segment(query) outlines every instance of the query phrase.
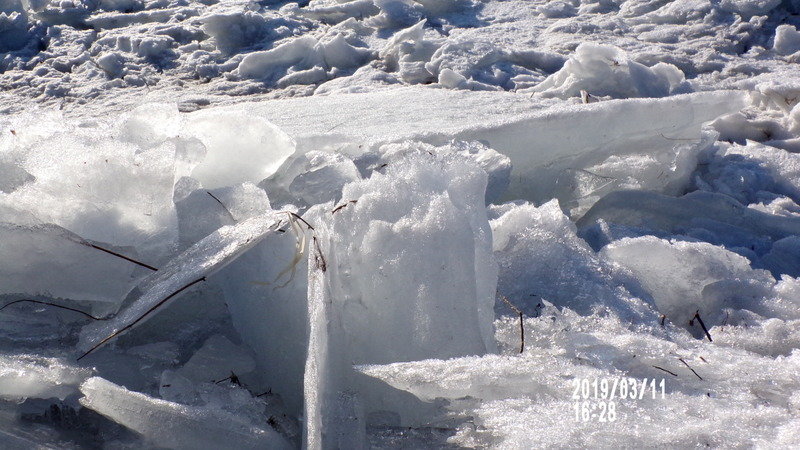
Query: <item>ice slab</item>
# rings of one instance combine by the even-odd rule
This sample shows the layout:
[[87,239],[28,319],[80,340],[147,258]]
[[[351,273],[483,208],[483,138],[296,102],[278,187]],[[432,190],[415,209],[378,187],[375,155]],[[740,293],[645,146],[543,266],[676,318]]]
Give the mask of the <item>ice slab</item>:
[[81,404],[140,434],[152,445],[171,448],[182,449],[246,448],[290,448],[289,444],[276,431],[256,425],[249,420],[221,409],[189,406],[150,397],[144,394],[132,391],[99,377],[92,377],[81,385],[81,392],[85,395],[80,400]]
[[109,336],[126,331],[142,321],[148,314],[186,288],[199,282],[219,270],[256,244],[267,235],[275,231],[288,220],[287,216],[273,211],[244,221],[235,225],[222,227],[170,261],[167,265],[145,279],[137,286],[143,294],[135,300],[112,319],[88,325],[84,329],[79,347],[83,350],[93,349],[107,341]]
[[56,225],[26,226],[0,223],[0,259],[3,263],[0,267],[0,294],[20,294],[117,304],[135,283],[134,272],[135,264],[90,247],[91,243]]
[[342,439],[354,437],[364,426],[364,417],[358,413],[394,412],[401,424],[420,424],[430,420],[432,411],[410,398],[405,398],[354,372],[351,364],[383,363],[481,354],[494,351],[492,325],[497,269],[491,255],[491,236],[484,205],[487,175],[477,164],[458,154],[446,154],[440,157],[423,153],[390,163],[384,174],[376,173],[369,179],[349,184],[343,190],[343,206],[321,205],[306,214],[315,226],[315,237],[309,258],[309,343],[305,374],[306,434],[309,447],[342,445]]
[[[366,93],[309,97],[243,104],[228,108],[243,108],[254,116],[264,117],[279,127],[296,141],[298,153],[313,150],[338,150],[353,154],[358,154],[379,144],[410,139],[441,145],[453,139],[485,142],[490,147],[510,157],[513,167],[511,188],[508,197],[543,201],[551,198],[555,180],[561,171],[585,167],[601,161],[612,154],[622,155],[646,150],[654,152],[700,139],[701,125],[721,115],[737,111],[746,106],[743,92],[727,91],[702,92],[659,99],[627,99],[585,104],[554,104],[517,93],[459,91],[414,87],[405,87]],[[413,97],[425,98],[425,102],[408,102]]]
[[63,400],[67,396],[76,392],[80,383],[91,375],[91,370],[74,366],[58,358],[21,354],[8,354],[0,356],[0,395],[6,399],[43,398],[57,397]]

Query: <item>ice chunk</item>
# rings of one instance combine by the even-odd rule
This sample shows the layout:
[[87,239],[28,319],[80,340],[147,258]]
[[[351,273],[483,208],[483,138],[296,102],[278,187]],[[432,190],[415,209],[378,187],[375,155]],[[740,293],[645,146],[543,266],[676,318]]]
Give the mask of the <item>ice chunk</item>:
[[378,55],[384,62],[389,71],[400,71],[400,78],[409,83],[423,83],[436,79],[425,67],[425,63],[428,62],[440,44],[438,39],[425,39],[426,33],[424,26],[427,20],[423,19],[413,26],[395,33],[386,43]]
[[206,382],[220,380],[233,374],[240,375],[252,372],[255,368],[255,362],[249,352],[238,346],[222,335],[213,335],[201,347],[177,373],[195,382]]
[[248,419],[220,409],[188,406],[150,397],[141,393],[130,391],[99,377],[92,377],[81,385],[81,392],[85,395],[80,400],[81,404],[140,434],[152,445],[180,449],[245,448],[290,448],[289,444],[275,431],[252,423]]
[[589,314],[596,309],[606,308],[638,323],[656,320],[653,312],[641,301],[633,297],[612,274],[612,268],[594,253],[587,243],[577,236],[575,226],[562,212],[557,201],[553,200],[538,208],[530,204],[509,204],[490,207],[494,250],[500,269],[498,291],[529,316],[538,316],[544,299],[558,306],[567,306],[582,314]]
[[[590,229],[601,220],[607,224],[614,224],[642,230],[657,230],[673,234],[685,233],[695,229],[702,229],[712,234],[709,238],[716,243],[725,244],[732,247],[756,245],[765,237],[773,241],[800,234],[800,218],[773,215],[744,206],[727,195],[698,191],[677,198],[644,191],[618,191],[608,195],[596,203],[577,223],[582,235],[586,236]],[[607,243],[593,239],[590,243],[597,249]]]
[[149,148],[162,143],[169,138],[177,136],[180,132],[182,123],[177,104],[173,103],[164,104],[150,103],[138,107],[124,116],[118,130],[119,139],[126,142],[130,142],[145,148]]
[[482,354],[493,350],[492,321],[497,271],[491,256],[491,238],[484,206],[485,174],[479,167],[457,155],[434,156],[426,154],[422,156],[412,156],[388,165],[385,174],[375,173],[369,179],[347,185],[343,193],[344,206],[332,212],[330,204],[314,208],[307,215],[315,227],[315,238],[309,259],[309,306],[310,336],[305,381],[309,445],[317,439],[334,439],[332,426],[352,403],[341,394],[354,393],[367,414],[380,410],[396,411],[402,423],[424,423],[430,413],[413,401],[389,394],[368,379],[357,377],[350,364],[381,363],[429,358]]
[[[306,256],[312,239],[311,234],[293,228],[285,233],[273,235],[233,262],[218,274],[234,326],[244,342],[254,349],[259,369],[257,373],[259,381],[281,397],[289,412],[297,416],[302,415],[303,395],[303,373],[308,343],[307,268]],[[305,249],[300,248],[304,238],[306,243]]]
[[563,68],[532,89],[533,92],[546,97],[557,97],[563,99],[580,96],[582,90],[594,96],[618,98],[649,97],[662,97],[677,93],[685,93],[691,90],[685,79],[684,75],[676,66],[665,63],[659,63],[650,68],[628,58],[624,51],[614,46],[590,43],[582,43],[575,51],[575,55],[564,64]]
[[427,154],[444,156],[452,153],[456,153],[475,162],[487,173],[488,179],[485,196],[487,204],[496,201],[501,198],[509,186],[512,166],[509,158],[480,142],[453,141],[441,146],[435,146],[417,141],[406,141],[393,144],[382,145],[375,153],[369,153],[361,156],[357,161],[363,173],[369,173],[387,166],[393,161],[412,154],[419,155]]
[[231,226],[222,227],[170,261],[157,272],[144,279],[137,287],[143,293],[127,307],[110,320],[92,324],[84,328],[79,348],[90,352],[115,336],[124,332],[136,325],[157,308],[187,288],[202,281],[254,246],[267,235],[274,232],[288,220],[285,215],[274,212],[269,212]]
[[21,49],[27,45],[32,39],[34,35],[31,31],[32,25],[28,19],[27,14],[19,12],[14,12],[8,13],[4,12],[0,12],[0,52],[6,53]]
[[201,163],[194,168],[191,175],[198,180],[207,188],[215,188],[248,182],[257,183],[272,174],[294,150],[294,141],[273,124],[262,118],[256,117],[241,110],[231,111],[213,109],[194,112],[187,121],[184,133],[197,138],[205,145],[207,152]]
[[[240,76],[244,78],[258,79],[277,84],[280,87],[296,84],[311,84],[326,80],[328,76],[326,71],[333,68],[346,69],[360,66],[373,56],[373,52],[367,49],[353,46],[345,40],[342,35],[337,35],[325,40],[320,41],[311,36],[306,35],[284,43],[270,50],[250,53],[242,59],[238,67]],[[303,80],[297,78],[299,73],[307,73]]]
[[702,182],[698,183],[701,189],[723,193],[746,205],[770,199],[768,193],[786,196],[800,204],[800,155],[772,147],[752,142],[745,146],[734,145],[721,149],[708,161],[706,166],[698,174]]
[[[163,251],[164,241],[169,242],[176,230],[172,196],[175,174],[176,146],[167,142],[145,150],[133,144],[109,138],[113,130],[100,124],[95,123],[84,127],[69,126],[46,137],[35,139],[18,149],[21,168],[35,178],[0,199],[0,216],[9,211],[21,211],[36,218],[22,223],[54,223],[86,238],[119,246],[154,244],[162,247],[151,251],[155,253]],[[50,126],[47,122],[36,126]]]
[[[621,432],[638,447],[715,445],[728,446],[747,445],[755,439],[771,439],[779,426],[786,440],[791,435],[785,431],[795,422],[793,398],[797,396],[800,386],[794,374],[800,362],[798,353],[776,358],[760,356],[743,350],[712,345],[699,346],[684,333],[657,336],[631,328],[616,318],[598,316],[580,317],[567,308],[547,310],[540,318],[525,319],[527,351],[520,356],[498,355],[360,366],[359,370],[430,401],[439,398],[448,399],[452,413],[471,416],[448,441],[470,447],[518,447],[591,445],[614,446]],[[592,382],[595,378],[617,384],[614,420],[604,423],[576,420],[573,393],[580,380]],[[618,389],[622,383],[640,382],[645,377],[665,382],[665,395],[620,398]],[[515,319],[497,321],[499,341],[515,341],[508,347],[517,348],[519,335],[518,323]],[[748,373],[748,386],[743,389],[735,374]],[[536,422],[536,433],[531,433],[530,424]],[[669,375],[655,367],[670,370],[675,376]],[[653,425],[648,427],[634,426],[643,422]]]
[[741,15],[745,19],[749,19],[753,16],[765,15],[767,14],[781,4],[781,0],[723,0],[719,3],[721,8]]
[[23,354],[7,354],[0,356],[0,395],[6,399],[43,398],[57,397],[63,400],[66,396],[77,392],[79,384],[91,375],[91,370],[77,367],[67,363],[61,359]]
[[286,164],[272,176],[264,181],[261,185],[280,203],[291,203],[304,206],[314,205],[340,199],[342,187],[346,184],[360,179],[360,175],[353,161],[343,154],[313,151],[303,154],[298,154],[287,160]]
[[688,328],[692,326],[690,322],[698,311],[708,325],[717,322],[725,301],[731,301],[730,295],[714,295],[714,284],[725,280],[729,292],[741,291],[750,283],[774,284],[774,279],[765,271],[752,269],[747,258],[711,244],[679,241],[669,241],[650,236],[639,238],[626,238],[607,245],[601,252],[603,256],[632,272],[637,280],[652,297],[659,310],[674,324]]
[[[175,206],[178,215],[179,247],[182,251],[207,236],[222,226],[229,225],[260,215],[271,210],[270,202],[265,192],[250,182],[239,185],[208,190],[204,189],[195,189],[191,193],[176,201]],[[186,184],[191,182],[185,179]]]
[[[107,303],[118,303],[135,283],[134,273],[135,264],[91,247],[95,245],[56,225],[25,226],[0,223],[0,261],[0,294],[22,294]],[[106,249],[111,250],[111,246],[105,245]],[[129,251],[128,256],[136,256]]]

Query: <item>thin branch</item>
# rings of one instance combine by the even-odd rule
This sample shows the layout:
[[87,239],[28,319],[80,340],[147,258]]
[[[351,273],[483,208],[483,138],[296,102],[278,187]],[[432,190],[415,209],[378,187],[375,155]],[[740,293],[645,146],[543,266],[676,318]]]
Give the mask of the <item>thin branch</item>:
[[665,139],[673,141],[696,141],[699,139],[683,138],[671,138],[666,136],[662,133],[659,133],[660,136]]
[[223,383],[221,382],[230,380],[230,383],[235,385],[242,386],[242,385],[237,375],[232,371],[231,370],[231,375],[227,377],[220,380],[213,382],[216,384]]
[[310,225],[307,221],[297,214],[293,212],[290,211],[286,213],[290,214],[293,217],[303,222],[310,230],[314,231],[314,227]]
[[70,307],[47,302],[29,299],[21,299],[19,300],[13,301],[1,307],[0,306],[0,311],[14,304],[25,302],[33,303],[38,304],[55,307],[79,313],[85,316],[94,320],[106,320],[103,318],[99,318],[78,309],[72,308]]
[[713,342],[712,338],[706,326],[701,318],[699,314],[699,309],[695,314],[694,318],[696,318],[701,327],[709,341]]
[[236,223],[238,222],[231,212],[220,199],[215,196],[214,194],[209,191],[205,192],[220,204],[220,205],[232,220],[235,224]]
[[189,283],[177,290],[159,302],[144,313],[135,320],[129,324],[108,336],[76,359],[79,360],[85,357],[109,341],[131,328],[170,299],[181,292],[198,283],[206,280],[206,277],[202,277]]
[[677,374],[670,371],[661,367],[653,365],[652,367],[670,374],[676,377],[678,376]]
[[680,361],[688,368],[701,380],[703,380],[703,378],[690,366],[682,358],[678,358],[679,360]]
[[153,271],[158,271],[158,269],[154,267],[126,256],[107,249],[96,245],[91,243],[87,241],[80,241],[81,244],[104,252],[125,260],[146,268]]
[[523,353],[524,349],[524,339],[525,341],[524,325],[523,312],[512,303],[503,295],[498,293],[499,297],[515,312],[517,313],[519,318],[520,332],[520,347],[519,354]]
[[356,204],[357,202],[357,200],[351,200],[335,208],[331,211],[331,214],[334,214],[340,210],[344,208],[350,204]]

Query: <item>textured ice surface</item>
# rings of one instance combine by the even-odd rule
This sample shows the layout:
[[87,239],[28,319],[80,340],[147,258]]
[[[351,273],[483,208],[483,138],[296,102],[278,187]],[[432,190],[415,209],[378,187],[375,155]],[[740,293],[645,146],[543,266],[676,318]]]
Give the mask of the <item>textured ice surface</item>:
[[247,419],[216,408],[188,406],[155,398],[126,389],[99,377],[92,377],[81,385],[81,404],[123,425],[140,434],[152,445],[165,446],[169,448],[184,449],[198,448],[205,449],[226,447],[247,448],[289,448],[288,443],[275,431],[252,423]]
[[137,287],[142,294],[118,314],[110,320],[89,325],[82,334],[81,348],[88,350],[102,342],[107,337],[124,330],[128,327],[136,324],[163,303],[188,286],[202,281],[229,263],[239,255],[255,245],[266,236],[275,231],[286,222],[286,217],[274,212],[268,213],[251,218],[235,225],[222,227],[173,259],[158,271],[142,280]]
[[[638,447],[659,446],[769,446],[771,441],[796,442],[797,403],[800,386],[794,373],[798,370],[797,351],[787,356],[766,358],[738,348],[703,345],[682,333],[669,330],[653,335],[629,330],[625,324],[612,318],[582,317],[566,308],[560,310],[547,305],[540,317],[525,319],[527,351],[521,355],[498,355],[363,366],[359,370],[426,400],[449,399],[453,414],[470,414],[475,422],[462,426],[448,442],[473,447],[616,446],[624,432],[626,442]],[[617,420],[604,423],[575,420],[574,379],[592,380],[596,377],[613,380],[625,377],[665,379],[665,396],[653,399],[650,392],[640,400],[616,399]],[[507,350],[518,348],[519,335],[517,319],[508,319],[497,322],[499,340]],[[738,379],[745,372],[749,381],[744,386]],[[653,366],[664,368],[677,375],[667,374]]]
[[28,354],[5,354],[0,357],[0,396],[6,399],[45,398],[57,397],[63,399],[67,396],[76,392],[80,383],[91,375],[91,371],[74,365],[60,358],[44,357]]
[[347,205],[332,214],[329,204],[309,212],[318,240],[309,257],[309,310],[310,336],[305,378],[307,437],[309,446],[334,445],[351,434],[348,427],[364,429],[363,412],[394,411],[400,423],[424,423],[428,414],[417,404],[365,380],[352,371],[351,365],[486,353],[495,349],[491,337],[496,269],[491,256],[490,231],[483,206],[486,175],[480,168],[455,155],[442,157],[427,155],[398,160],[387,167],[385,174],[375,174],[368,180],[346,185],[342,196]]
[[671,64],[661,62],[650,68],[635,61],[631,61],[621,49],[606,45],[584,43],[576,48],[575,53],[564,65],[561,69],[533,88],[533,92],[546,97],[558,97],[564,99],[583,96],[588,100],[588,96],[620,98],[641,97],[663,97],[677,93],[685,93],[691,89],[680,69]]
[[[115,318],[95,323],[75,312],[35,303],[18,303],[0,312],[0,348],[7,377],[0,409],[0,441],[8,447],[267,447],[284,445],[338,448],[383,447],[796,447],[800,442],[798,360],[800,341],[800,140],[798,4],[779,0],[318,0],[291,2],[236,0],[104,0],[98,1],[0,0],[0,288],[4,302],[28,296]],[[574,420],[573,378],[665,378],[667,398],[619,402],[615,423]],[[87,359],[91,372],[53,355],[75,355],[154,308],[135,331]],[[160,269],[155,273],[81,244],[85,240]],[[89,375],[101,376],[84,385],[86,408],[79,405],[76,385]],[[310,225],[274,213],[277,209],[297,211]],[[522,312],[525,337],[522,354],[518,310]]]
[[45,225],[29,226],[9,224],[0,224],[0,241],[4,242],[0,250],[0,257],[4,262],[0,267],[0,294],[21,294],[116,304],[120,302],[135,283],[134,270],[136,265],[91,247],[91,243],[56,225]]

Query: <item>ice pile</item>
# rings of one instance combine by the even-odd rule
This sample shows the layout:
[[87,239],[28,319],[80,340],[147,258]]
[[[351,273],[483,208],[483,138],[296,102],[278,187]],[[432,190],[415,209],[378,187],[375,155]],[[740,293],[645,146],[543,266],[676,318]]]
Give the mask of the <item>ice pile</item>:
[[[0,4],[0,300],[0,442],[15,445],[198,448],[265,448],[632,446],[797,446],[800,426],[800,86],[796,82],[798,7],[783,1],[562,1],[316,0],[302,2],[101,1],[97,2],[7,2]],[[664,379],[664,398],[619,399],[612,424],[575,418],[574,379]]]

